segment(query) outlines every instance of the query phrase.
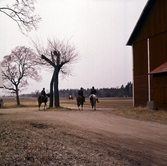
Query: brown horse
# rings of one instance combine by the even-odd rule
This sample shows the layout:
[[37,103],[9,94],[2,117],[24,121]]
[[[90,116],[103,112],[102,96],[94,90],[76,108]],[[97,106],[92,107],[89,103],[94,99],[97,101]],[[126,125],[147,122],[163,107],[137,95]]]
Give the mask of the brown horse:
[[45,109],[47,101],[48,101],[48,97],[50,97],[50,94],[46,94],[46,97],[42,95],[38,96],[38,106],[40,111],[40,107],[43,102],[44,104],[44,109]]
[[78,95],[76,99],[78,108],[80,111],[80,106],[81,108],[82,111],[83,109],[83,105],[85,101],[85,100],[82,96]]
[[93,95],[93,94],[88,98],[90,98],[90,102],[92,107],[92,109],[96,110],[96,105],[97,99],[96,95]]

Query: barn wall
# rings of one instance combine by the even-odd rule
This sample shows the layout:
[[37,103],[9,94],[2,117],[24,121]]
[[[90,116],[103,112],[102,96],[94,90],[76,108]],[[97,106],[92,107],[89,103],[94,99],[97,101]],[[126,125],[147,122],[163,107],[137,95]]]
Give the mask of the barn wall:
[[149,13],[146,17],[144,22],[134,41],[134,43],[141,41],[148,38],[152,37],[156,35],[164,32],[167,31],[167,1],[165,0],[155,0],[155,3],[151,9]]
[[148,62],[147,58],[148,60],[147,55],[147,41],[145,40],[134,44],[133,47],[133,58],[134,68],[135,66],[134,71],[134,76],[144,75],[148,73],[148,68],[147,66]]
[[148,88],[147,90],[148,84],[148,80],[147,82],[148,78],[147,75],[142,75],[140,76],[135,76],[134,79],[135,84],[134,89],[134,106],[146,106],[148,99]]
[[[149,13],[145,18],[145,20],[142,25],[140,30],[139,30],[137,35],[133,42],[133,57],[134,75],[133,73],[134,79],[134,106],[146,106],[146,104],[148,100],[148,69],[147,48],[147,40],[149,37],[150,57],[150,71],[154,70],[156,68],[166,62],[167,62],[167,0],[155,0],[155,2],[151,9]],[[153,87],[155,86],[153,83],[155,79],[152,78],[154,76],[151,76],[151,96],[151,100],[158,100],[160,99],[154,97],[160,93],[159,91],[154,89]]]
[[159,34],[150,38],[150,61],[151,67],[150,65],[151,71],[158,67],[164,63],[167,62],[167,30],[166,32]]
[[159,74],[155,74],[153,77],[154,83],[153,82],[154,90],[154,106],[157,108],[167,108],[167,73],[163,73]]
[[147,76],[148,71],[147,62],[148,64],[147,51],[147,41],[145,40],[134,44],[133,47],[133,57],[134,71],[133,75],[134,79],[134,106],[146,106],[146,104],[148,100],[148,74]]

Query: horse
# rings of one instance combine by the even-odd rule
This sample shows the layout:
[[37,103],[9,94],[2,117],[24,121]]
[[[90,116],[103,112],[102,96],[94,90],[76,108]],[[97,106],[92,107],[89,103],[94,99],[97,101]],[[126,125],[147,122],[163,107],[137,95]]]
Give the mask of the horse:
[[46,97],[42,95],[38,96],[38,106],[40,111],[40,107],[43,102],[44,104],[44,109],[45,109],[47,101],[48,101],[48,97],[50,97],[50,94],[46,94]]
[[97,99],[96,95],[95,96],[94,94],[90,95],[89,99],[90,97],[90,101],[92,108],[92,109],[96,110],[96,105]]
[[78,108],[80,111],[80,107],[81,105],[81,110],[83,110],[83,105],[85,101],[84,97],[83,97],[79,95],[78,95],[76,99]]
[[73,100],[73,98],[70,94],[68,98],[69,100]]

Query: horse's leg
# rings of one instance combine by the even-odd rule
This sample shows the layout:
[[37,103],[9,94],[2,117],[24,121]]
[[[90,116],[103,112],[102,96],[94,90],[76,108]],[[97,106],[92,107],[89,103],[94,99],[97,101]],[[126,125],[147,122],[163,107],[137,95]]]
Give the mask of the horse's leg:
[[92,98],[91,101],[91,105],[93,110],[96,110],[96,107],[94,98]]
[[80,110],[80,106],[78,102],[77,105],[79,110]]
[[93,101],[92,100],[91,102],[92,110],[94,107]]
[[81,110],[83,110],[83,102],[81,105]]
[[46,101],[45,104],[45,108],[46,110],[47,103]]
[[96,110],[96,103],[94,103],[94,110]]
[[77,99],[77,104],[79,111],[80,109],[80,103]]
[[94,101],[94,110],[96,110],[96,98]]
[[41,103],[39,101],[38,104],[39,109],[40,111],[40,107]]
[[94,103],[93,102],[93,96],[91,96],[90,98],[90,102],[93,110]]

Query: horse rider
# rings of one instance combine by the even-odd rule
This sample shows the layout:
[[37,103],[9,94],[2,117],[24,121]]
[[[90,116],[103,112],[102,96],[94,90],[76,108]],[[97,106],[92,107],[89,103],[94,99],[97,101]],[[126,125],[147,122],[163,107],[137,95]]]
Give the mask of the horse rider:
[[85,103],[85,97],[83,95],[83,89],[82,86],[78,92],[78,95],[83,97]]
[[44,87],[42,91],[41,90],[41,95],[46,98],[46,94],[45,89]]
[[91,89],[91,95],[89,96],[94,95],[95,95],[97,102],[99,102],[98,99],[97,95],[97,91],[94,87],[94,85]]

